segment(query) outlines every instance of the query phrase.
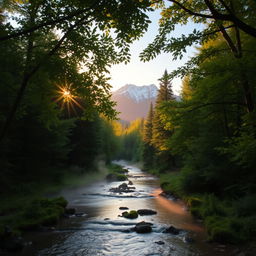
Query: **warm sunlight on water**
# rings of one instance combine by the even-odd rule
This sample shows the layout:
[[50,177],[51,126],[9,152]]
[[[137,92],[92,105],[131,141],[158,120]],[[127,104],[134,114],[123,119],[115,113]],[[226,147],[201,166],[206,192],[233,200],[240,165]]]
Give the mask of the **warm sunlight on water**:
[[198,232],[203,232],[204,230],[203,228],[196,223],[195,223],[194,219],[191,215],[187,210],[184,204],[185,203],[179,202],[181,201],[176,202],[166,198],[160,195],[163,191],[159,188],[155,190],[154,190],[152,195],[155,197],[155,201],[157,206],[156,208],[162,208],[168,216],[168,217],[172,216],[172,221],[179,224],[181,228]]
[[[118,186],[123,182],[114,182],[108,183],[105,181],[94,183],[89,186],[76,188],[63,191],[61,194],[67,198],[70,203],[70,207],[75,207],[77,211],[86,213],[84,217],[76,218],[64,219],[55,231],[32,234],[28,237],[34,243],[18,256],[90,256],[94,255],[107,256],[200,256],[221,256],[227,255],[223,252],[214,250],[214,245],[205,242],[206,236],[203,228],[194,219],[186,209],[185,205],[178,200],[174,201],[159,195],[162,191],[159,187],[159,180],[151,175],[142,172],[139,168],[132,166],[127,166],[129,169],[129,180],[133,182],[133,186],[136,188],[134,192],[126,193],[118,193],[110,192],[109,189]],[[131,210],[146,209],[157,211],[157,215],[141,216],[133,220],[120,217],[123,211],[118,207],[127,207]],[[130,230],[140,221],[152,222],[152,233],[144,234],[139,234]],[[163,232],[171,226],[181,229],[180,233],[176,235]],[[191,238],[194,242],[188,242],[187,237]]]

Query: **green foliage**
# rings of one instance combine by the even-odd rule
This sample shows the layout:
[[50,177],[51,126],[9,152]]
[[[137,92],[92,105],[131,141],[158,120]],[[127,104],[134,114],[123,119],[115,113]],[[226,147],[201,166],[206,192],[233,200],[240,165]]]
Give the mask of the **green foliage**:
[[67,203],[67,201],[63,198],[58,198],[54,199],[40,199],[32,201],[24,210],[20,218],[20,220],[17,220],[16,228],[23,230],[29,230],[37,228],[41,225],[43,225],[47,226],[56,224],[59,219],[64,212],[64,208],[66,207]]
[[110,172],[114,173],[123,174],[127,173],[127,170],[122,167],[122,166],[115,164],[112,164],[108,165],[108,167],[110,171]]
[[126,177],[127,170],[123,169],[120,165],[112,164],[110,164],[107,166],[109,173],[106,177],[107,180],[112,181],[126,181],[127,179],[127,175]]
[[255,215],[256,211],[256,194],[249,194],[243,197],[238,199],[239,200],[234,201],[233,206],[235,209],[236,215],[240,217],[251,216]]
[[206,219],[206,227],[208,231],[209,237],[209,239],[217,242],[224,243],[233,243],[242,242],[240,241],[244,239],[240,236],[239,231],[237,232],[232,228],[235,224],[236,221],[230,218],[226,218],[217,216],[211,216]]
[[167,144],[167,138],[172,135],[172,129],[166,129],[165,123],[162,118],[161,111],[161,105],[174,100],[171,82],[168,75],[166,69],[160,81],[160,88],[157,96],[155,108],[153,109],[152,103],[144,126],[144,134],[143,138],[144,142],[143,149],[143,154],[144,168],[149,169],[155,166],[160,170],[165,170],[170,168],[170,166],[174,166],[176,165],[174,157],[168,149]]
[[123,159],[131,161],[138,162],[142,159],[142,151],[143,145],[142,140],[143,126],[144,120],[138,119],[139,120],[134,120],[127,128],[123,127],[119,137],[120,143],[120,149],[116,156],[117,159]]
[[48,226],[55,225],[63,214],[64,213],[64,209],[67,205],[67,201],[62,197],[58,197],[60,198],[55,198],[51,199],[43,198],[35,199],[31,201],[24,202],[24,204],[18,209],[13,213],[3,217],[1,220],[0,226],[4,226],[8,225],[15,230],[34,230],[42,226]]
[[63,166],[76,165],[82,170],[91,168],[98,159],[111,161],[118,147],[118,143],[106,121],[101,120],[98,113],[109,118],[115,118],[114,103],[111,99],[109,79],[108,75],[110,66],[122,62],[128,62],[130,58],[129,49],[129,44],[140,37],[147,29],[149,21],[146,12],[151,10],[149,1],[104,1],[71,1],[6,1],[1,7],[0,41],[0,59],[1,63],[0,78],[0,94],[4,96],[0,103],[0,162],[3,178],[0,183],[0,192],[15,191],[20,189],[22,182],[30,183],[45,182],[52,179],[61,181]]

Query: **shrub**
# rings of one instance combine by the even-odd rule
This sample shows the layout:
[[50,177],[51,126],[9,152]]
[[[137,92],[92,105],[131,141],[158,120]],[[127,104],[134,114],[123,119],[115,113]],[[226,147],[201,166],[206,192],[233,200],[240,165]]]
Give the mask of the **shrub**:
[[[243,240],[242,231],[242,227],[241,225],[237,225],[239,222],[235,219],[228,217],[212,216],[208,216],[205,220],[206,227],[209,235],[209,240],[210,240],[222,243],[235,243],[240,242]],[[236,225],[236,228],[234,228],[235,226]]]
[[250,195],[248,195],[240,199],[234,203],[234,207],[238,216],[251,216],[256,214],[256,195],[254,194]]
[[62,197],[58,197],[60,198],[48,199],[37,199],[33,201],[28,205],[27,205],[23,211],[23,212],[19,217],[16,224],[17,228],[23,230],[31,230],[36,229],[40,226],[43,225],[47,226],[56,224],[60,217],[64,212],[64,208],[66,207],[67,203],[67,201]]

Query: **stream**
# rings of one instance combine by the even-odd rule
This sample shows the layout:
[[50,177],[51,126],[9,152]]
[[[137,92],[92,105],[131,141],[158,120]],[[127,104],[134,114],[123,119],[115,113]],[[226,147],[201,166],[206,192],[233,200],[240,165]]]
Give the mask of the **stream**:
[[[203,226],[191,216],[186,207],[182,201],[164,197],[160,195],[161,191],[158,178],[143,172],[135,166],[130,166],[121,161],[119,163],[129,170],[128,175],[129,180],[132,181],[135,191],[130,193],[119,193],[109,192],[109,188],[118,187],[122,182],[111,182],[101,181],[83,187],[66,189],[59,193],[69,201],[69,207],[76,208],[79,216],[68,218],[63,218],[56,228],[42,232],[31,232],[26,235],[26,240],[31,241],[31,245],[25,247],[22,253],[16,254],[20,256],[99,256],[181,256],[208,255],[210,256],[227,255],[228,248],[223,245],[219,245],[205,242],[207,237]],[[127,219],[119,216],[124,212],[118,207],[127,207],[131,210],[146,209],[151,209],[157,211],[157,215],[144,216],[140,216],[136,219]],[[152,232],[147,234],[140,234],[130,231],[140,221],[144,221],[153,223]],[[162,232],[171,225],[183,230],[177,235]]]

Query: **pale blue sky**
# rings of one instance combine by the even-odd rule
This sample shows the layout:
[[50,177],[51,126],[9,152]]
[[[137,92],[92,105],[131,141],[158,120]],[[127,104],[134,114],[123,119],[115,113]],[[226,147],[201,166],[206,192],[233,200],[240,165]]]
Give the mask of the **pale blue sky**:
[[[128,65],[123,64],[115,65],[111,68],[111,73],[110,71],[111,78],[110,83],[113,87],[112,91],[114,91],[126,84],[134,84],[139,86],[153,84],[159,85],[158,79],[163,75],[165,68],[169,72],[174,70],[179,66],[181,66],[197,51],[193,48],[188,49],[186,56],[184,56],[182,60],[172,61],[172,57],[170,53],[168,54],[162,54],[156,57],[155,59],[145,63],[144,62],[140,62],[139,57],[140,52],[146,47],[148,43],[152,42],[154,38],[157,33],[158,27],[158,21],[160,16],[159,11],[150,14],[151,23],[147,32],[141,39],[133,43],[131,47],[131,61]],[[185,34],[190,31],[195,27],[191,24],[186,26],[178,26],[173,35],[177,36],[178,35]],[[181,79],[177,78],[173,80],[173,89],[175,94],[178,94],[181,84]]]

